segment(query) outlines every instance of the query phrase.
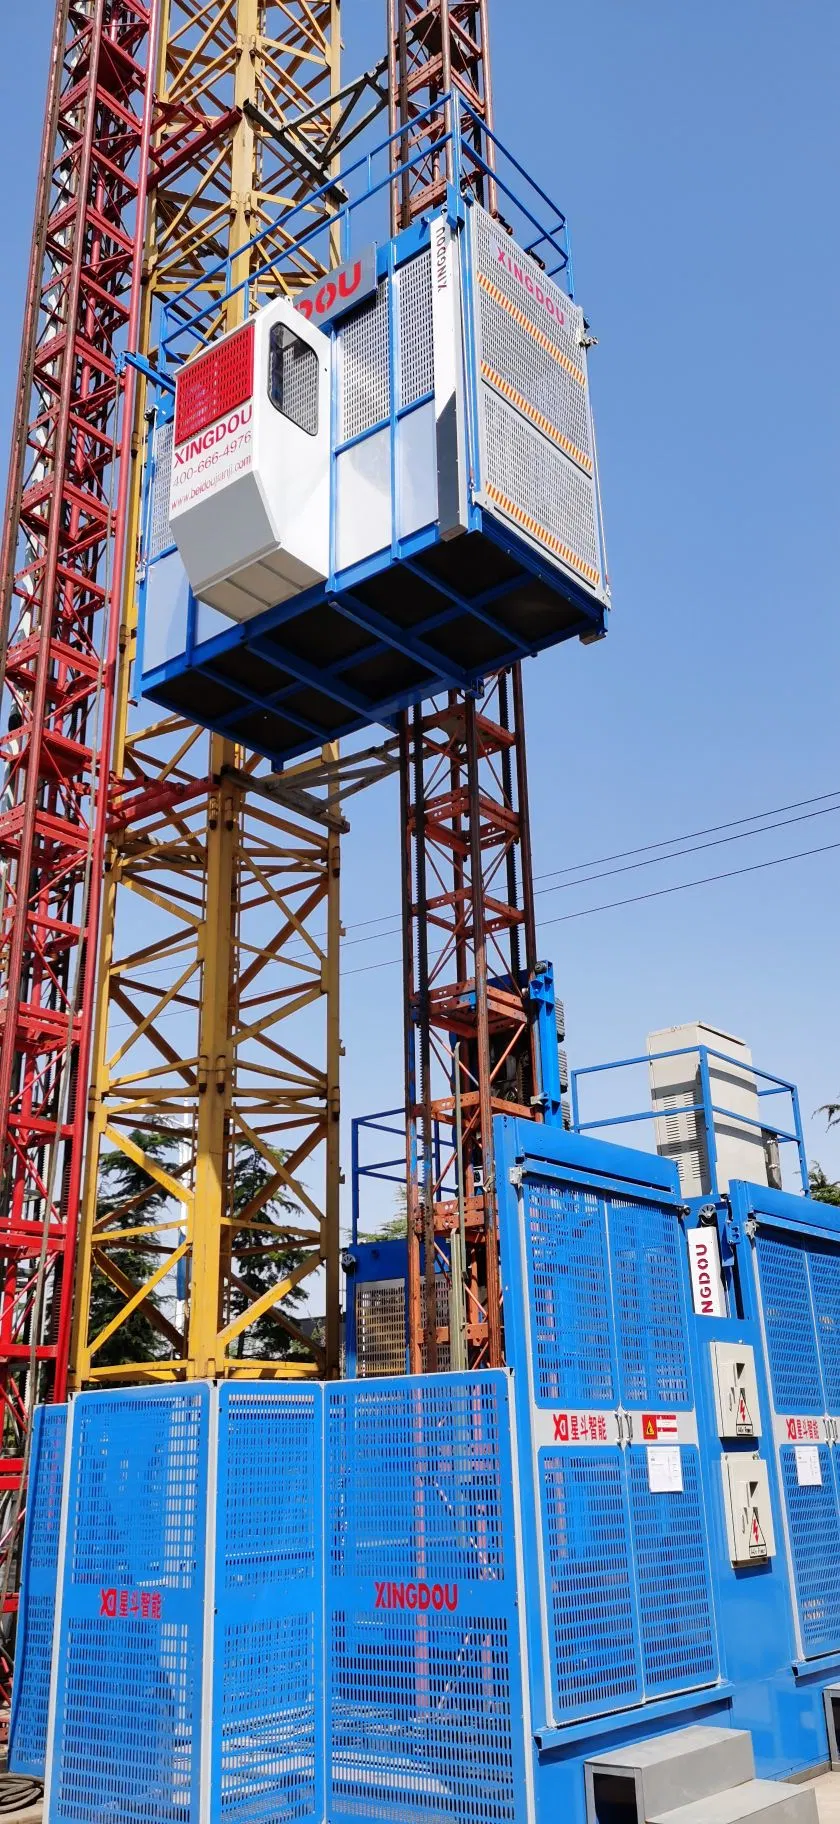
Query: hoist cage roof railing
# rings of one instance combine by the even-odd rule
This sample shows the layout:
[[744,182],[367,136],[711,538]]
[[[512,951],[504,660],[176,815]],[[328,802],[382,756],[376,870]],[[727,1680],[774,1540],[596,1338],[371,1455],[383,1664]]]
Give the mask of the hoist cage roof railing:
[[[700,1101],[688,1100],[666,1110],[669,1115],[702,1114],[707,1135],[711,1194],[716,1200],[720,1193],[717,1169],[714,1116],[735,1122],[740,1126],[770,1134],[778,1143],[796,1146],[802,1190],[807,1194],[809,1187],[808,1167],[797,1086],[791,1082],[723,1051],[701,1044],[626,1058],[574,1069],[570,1074],[573,1132],[584,1133],[642,1122],[652,1122],[664,1112],[651,1107],[587,1120],[581,1120],[580,1079],[643,1066],[675,1057],[691,1057],[699,1059]],[[784,1095],[790,1100],[792,1129],[782,1128],[769,1116],[757,1119],[717,1103],[713,1097],[710,1060],[722,1063],[756,1079],[756,1097],[763,1099]]]
[[[392,238],[386,205],[392,188],[428,154],[427,135],[437,119],[441,124],[436,143],[441,159],[451,153],[451,189],[457,196],[474,194],[492,177],[506,229],[573,298],[572,253],[565,214],[458,92],[452,90],[419,116],[412,129],[424,127],[424,145],[392,162],[393,148],[405,139],[405,128],[398,128],[318,188],[255,233],[250,242],[206,270],[162,308],[159,345],[162,366],[170,370],[181,365],[218,330],[220,306],[235,296],[244,295],[244,315],[248,315],[261,284],[275,276],[281,260],[287,267],[290,256],[308,250],[326,269],[335,264],[329,245],[338,237],[342,262],[350,257],[354,246]],[[463,123],[480,132],[484,154],[464,138]],[[323,213],[335,196],[335,213],[326,221]],[[376,208],[377,198],[383,206],[381,216]]]

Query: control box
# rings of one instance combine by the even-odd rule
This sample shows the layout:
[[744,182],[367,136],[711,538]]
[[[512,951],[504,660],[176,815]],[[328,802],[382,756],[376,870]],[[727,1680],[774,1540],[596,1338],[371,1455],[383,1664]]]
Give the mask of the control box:
[[730,1557],[734,1565],[750,1565],[765,1562],[775,1555],[775,1542],[766,1463],[756,1454],[732,1453],[721,1457],[724,1509]]
[[710,1344],[711,1365],[717,1417],[718,1434],[721,1439],[756,1438],[761,1437],[761,1424],[758,1402],[758,1391],[753,1347],[747,1343],[714,1342]]

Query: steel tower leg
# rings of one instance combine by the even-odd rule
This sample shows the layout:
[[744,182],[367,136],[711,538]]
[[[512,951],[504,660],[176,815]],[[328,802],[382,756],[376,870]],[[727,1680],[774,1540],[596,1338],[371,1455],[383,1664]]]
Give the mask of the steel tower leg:
[[[133,578],[128,577],[123,610],[125,636],[98,1002],[72,1384],[213,1374],[329,1374],[337,1372],[339,1347],[338,970],[339,816],[311,822],[260,795],[260,767],[230,745],[170,716],[140,728],[130,710],[129,675],[137,641]],[[145,267],[148,282],[145,349],[151,344],[158,306],[231,254],[234,278],[247,275],[246,242],[285,205],[304,196],[312,183],[268,131],[255,130],[246,103],[278,127],[317,107],[305,131],[314,153],[327,136],[339,73],[338,0],[241,0],[208,9],[205,0],[166,0]],[[97,1208],[101,1148],[143,1165],[165,1200]],[[312,1337],[280,1302],[321,1269],[326,1279],[326,1333]],[[308,254],[290,261],[278,230],[276,267],[260,298],[310,282],[318,273]],[[138,1362],[125,1330],[137,1311],[144,1311],[159,1336],[159,1358]],[[119,1308],[106,1324],[96,1318],[103,1284],[119,1293]],[[245,1151],[264,1170],[242,1194],[241,1163]],[[182,1297],[162,1307],[151,1296],[177,1278]],[[125,1256],[132,1249],[143,1255],[144,1272],[126,1273]],[[267,1205],[280,1198],[283,1223],[268,1220]],[[219,314],[219,329],[233,321],[228,308]]]
[[[504,1358],[492,1118],[497,1111],[535,1114],[537,1091],[534,1027],[526,988],[536,957],[521,674],[518,667],[498,675],[478,697],[457,693],[404,717],[401,740],[409,1278],[409,1340],[411,1369],[500,1364]],[[423,113],[456,89],[473,109],[476,147],[493,169],[492,106],[485,0],[389,0],[391,131],[402,133],[395,158],[414,160],[392,199],[393,232],[444,202],[451,173],[444,109]],[[495,209],[495,188],[491,175],[483,181],[480,201]]]
[[[36,1399],[62,1399],[65,1390],[85,1113],[108,776],[98,757],[110,751],[118,619],[111,607],[120,579],[114,567],[125,495],[114,359],[136,325],[151,99],[145,72],[156,7],[143,0],[57,0],[0,565],[4,718],[0,757],[4,771],[0,809],[0,1362],[3,1627],[15,1605],[16,1559],[32,1410]],[[0,1704],[7,1695],[8,1661],[0,1669]]]

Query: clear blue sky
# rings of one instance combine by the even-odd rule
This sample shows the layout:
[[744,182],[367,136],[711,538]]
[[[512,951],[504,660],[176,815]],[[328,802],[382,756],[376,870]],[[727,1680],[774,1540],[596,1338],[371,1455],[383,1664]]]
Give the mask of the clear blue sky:
[[[498,131],[569,213],[578,293],[600,342],[591,360],[614,600],[611,635],[599,648],[564,647],[525,668],[535,864],[538,875],[840,788],[838,556],[838,105],[840,13],[835,0],[585,0],[490,0]],[[571,1062],[581,1064],[642,1050],[648,1029],[702,1016],[748,1038],[757,1062],[800,1081],[810,1155],[840,1175],[840,1134],[827,1138],[815,1105],[840,1091],[837,903],[840,849],[667,897],[553,923],[565,913],[840,840],[840,811],[754,838],[540,898],[542,952],[553,957],[567,1008]],[[0,425],[8,432],[53,0],[30,0],[2,22],[0,73],[5,284],[0,292]],[[399,968],[348,972],[399,954],[395,937],[347,948],[343,1020],[348,1114],[401,1099]],[[367,919],[399,904],[396,795],[384,788],[355,804],[344,864],[346,923]],[[347,73],[372,62],[383,46],[383,0],[344,0]]]

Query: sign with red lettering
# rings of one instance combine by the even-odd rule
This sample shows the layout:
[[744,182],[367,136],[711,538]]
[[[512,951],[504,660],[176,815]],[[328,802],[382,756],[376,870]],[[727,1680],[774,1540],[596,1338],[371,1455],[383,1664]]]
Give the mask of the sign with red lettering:
[[332,270],[314,284],[297,295],[294,300],[295,306],[309,321],[321,326],[353,308],[375,292],[377,283],[376,272],[376,245],[372,244],[361,252],[359,256]]
[[605,1413],[589,1412],[557,1412],[553,1414],[554,1441],[566,1443],[599,1443],[608,1441],[607,1422]]
[[99,1616],[111,1619],[143,1619],[160,1620],[162,1616],[162,1592],[122,1587],[100,1588],[100,1605]]
[[787,1438],[789,1442],[819,1443],[820,1439],[819,1421],[815,1418],[802,1418],[790,1417],[786,1419]]
[[677,1416],[673,1414],[660,1414],[642,1413],[642,1435],[645,1442],[667,1439],[677,1439],[679,1434]]
[[431,1584],[424,1581],[397,1582],[393,1581],[376,1581],[374,1585],[375,1595],[374,1608],[379,1609],[454,1611],[458,1610],[458,1584]]
[[716,1229],[711,1224],[688,1231],[687,1236],[693,1305],[695,1314],[706,1317],[718,1317],[727,1315],[726,1299],[721,1270],[719,1249]]

